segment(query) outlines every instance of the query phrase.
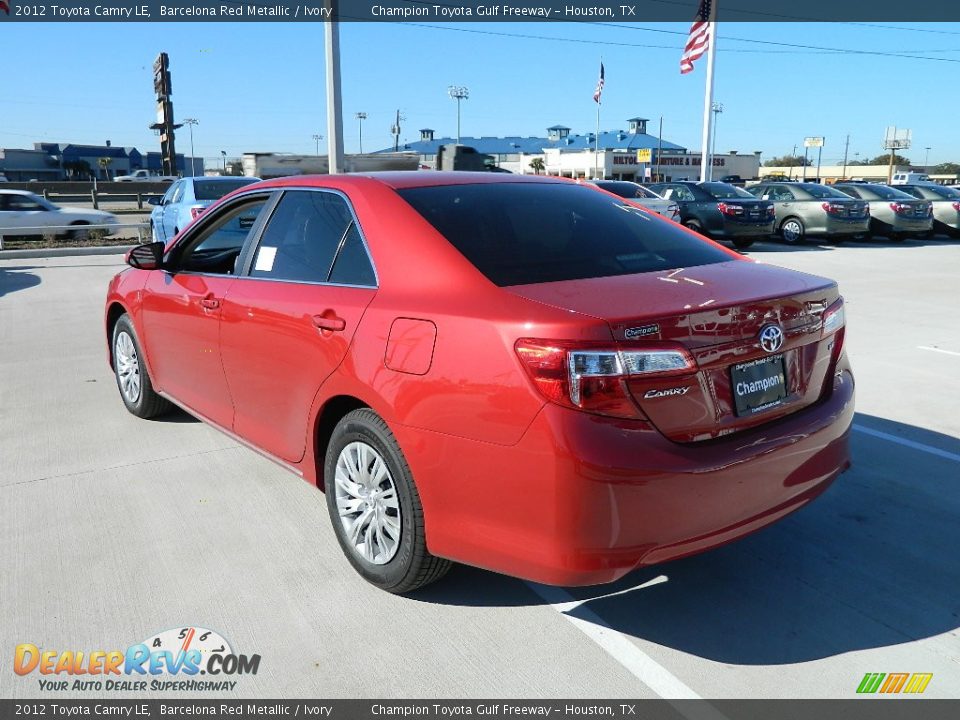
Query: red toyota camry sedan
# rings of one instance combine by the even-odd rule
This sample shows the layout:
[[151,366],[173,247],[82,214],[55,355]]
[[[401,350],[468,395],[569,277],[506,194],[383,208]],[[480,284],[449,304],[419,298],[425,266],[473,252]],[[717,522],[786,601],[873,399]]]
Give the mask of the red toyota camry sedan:
[[836,282],[752,261],[598,189],[557,179],[494,174],[413,172],[289,178],[250,185],[219,201],[170,242],[138,246],[109,287],[105,316],[109,360],[128,411],[146,419],[179,406],[322,488],[342,551],[363,578],[390,592],[408,592],[437,579],[456,561],[551,584],[580,585],[613,581],[633,569],[714,548],[766,526],[811,501],[849,466],[848,436],[854,409],[854,382],[844,349],[845,309]]

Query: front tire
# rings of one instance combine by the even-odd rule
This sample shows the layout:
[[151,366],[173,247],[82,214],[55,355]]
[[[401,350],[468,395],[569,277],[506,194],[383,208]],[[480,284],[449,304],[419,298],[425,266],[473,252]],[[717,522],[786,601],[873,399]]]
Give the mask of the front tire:
[[324,484],[329,515],[341,549],[355,570],[370,583],[386,591],[399,594],[413,591],[437,580],[450,569],[452,562],[431,555],[426,546],[422,505],[410,469],[392,432],[382,418],[367,407],[348,413],[335,427],[326,451],[324,466]]
[[172,404],[153,390],[152,383],[143,361],[143,355],[129,316],[124,314],[118,320],[114,328],[111,342],[114,373],[122,399],[129,412],[143,419],[154,417],[167,412],[172,408]]
[[89,237],[89,231],[83,227],[89,225],[85,222],[75,222],[71,224],[72,229],[67,232],[67,238],[72,241],[86,241]]
[[684,227],[704,236],[708,236],[699,222],[695,220],[688,220],[683,223]]

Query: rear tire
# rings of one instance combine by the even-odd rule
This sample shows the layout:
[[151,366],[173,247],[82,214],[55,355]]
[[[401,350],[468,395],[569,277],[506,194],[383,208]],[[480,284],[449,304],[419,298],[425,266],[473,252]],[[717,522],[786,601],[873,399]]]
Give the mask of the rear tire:
[[793,216],[784,220],[780,227],[780,235],[784,242],[788,244],[798,244],[804,240],[805,236],[805,227],[802,221],[797,217]]
[[682,223],[685,227],[706,237],[707,233],[703,229],[701,225],[698,221],[694,220],[688,220]]
[[338,541],[349,562],[362,577],[380,589],[397,594],[408,593],[440,579],[452,566],[452,562],[430,555],[426,545],[422,504],[409,467],[390,428],[373,410],[362,408],[349,413],[340,420],[333,432],[326,451],[323,473],[328,512]]
[[168,412],[173,408],[172,404],[153,390],[152,383],[144,363],[140,345],[128,315],[124,314],[117,321],[113,331],[111,343],[114,373],[122,399],[129,412],[143,419],[154,417]]
[[736,249],[741,250],[747,249],[754,244],[755,240],[746,238],[733,238],[732,243]]

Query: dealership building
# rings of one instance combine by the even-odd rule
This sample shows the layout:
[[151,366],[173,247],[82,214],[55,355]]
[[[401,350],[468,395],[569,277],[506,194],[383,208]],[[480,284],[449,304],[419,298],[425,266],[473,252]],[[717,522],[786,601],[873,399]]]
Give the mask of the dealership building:
[[[544,174],[574,178],[603,178],[639,181],[651,181],[658,176],[664,180],[699,180],[701,156],[696,152],[648,133],[648,118],[635,117],[627,120],[627,129],[581,134],[573,133],[569,127],[557,125],[548,128],[546,137],[460,137],[460,143],[492,157],[499,167],[518,174],[535,174],[531,164],[538,159],[543,162]],[[745,154],[732,151],[725,154],[715,154],[713,161],[715,179],[725,175],[738,175],[745,179],[758,178],[760,166],[760,152]],[[398,150],[417,152],[424,167],[435,168],[439,147],[457,143],[457,138],[443,137],[437,138],[433,129],[425,128],[420,131],[420,141],[402,144]],[[393,152],[391,147],[379,152]]]
[[[101,180],[127,174],[135,170],[145,169],[157,174],[162,173],[162,155],[158,152],[141,153],[136,147],[118,147],[108,142],[102,146],[67,143],[37,142],[32,149],[0,149],[0,172],[11,182],[29,181],[84,180],[94,177]],[[201,157],[193,158],[178,153],[177,164],[180,175],[191,175],[191,160],[195,162],[198,175],[203,173],[204,161]],[[99,165],[102,158],[109,158],[109,163],[106,170]]]

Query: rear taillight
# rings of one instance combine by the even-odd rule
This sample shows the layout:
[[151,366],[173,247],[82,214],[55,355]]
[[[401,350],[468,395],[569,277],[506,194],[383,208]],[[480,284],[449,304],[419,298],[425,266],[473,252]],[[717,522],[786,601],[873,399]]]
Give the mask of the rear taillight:
[[836,203],[824,202],[822,205],[823,210],[830,214],[841,214],[845,207],[845,205]]
[[894,212],[898,214],[904,214],[912,212],[912,207],[906,204],[898,202],[891,202],[889,205]]
[[772,218],[775,217],[775,208],[772,204],[767,207],[767,215]]
[[195,206],[190,208],[191,219],[193,220],[197,218],[198,216],[202,214],[205,208],[202,206]]
[[821,338],[824,339],[833,335],[833,346],[831,352],[831,360],[834,364],[839,358],[843,348],[844,337],[845,333],[845,312],[843,299],[840,298],[825,310],[822,316],[822,329]]
[[717,206],[718,210],[723,214],[729,216],[738,216],[743,215],[744,209],[742,205],[730,204],[721,201]]
[[524,366],[540,393],[549,400],[558,404],[598,414],[620,417],[641,418],[645,417],[633,401],[626,386],[627,379],[641,377],[686,375],[696,371],[696,362],[686,349],[673,343],[664,343],[637,345],[627,344],[592,344],[524,338],[517,341],[515,348]]

